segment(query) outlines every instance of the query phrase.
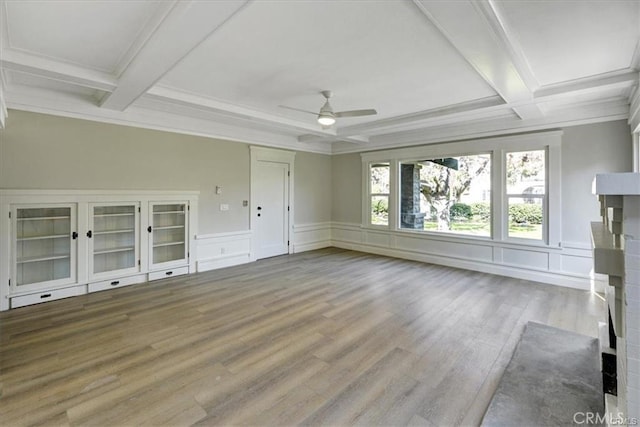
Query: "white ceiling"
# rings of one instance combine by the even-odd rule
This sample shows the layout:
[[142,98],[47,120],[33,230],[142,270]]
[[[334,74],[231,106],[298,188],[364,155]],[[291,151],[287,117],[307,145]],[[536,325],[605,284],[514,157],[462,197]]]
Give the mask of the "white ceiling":
[[[394,0],[380,1],[278,1],[272,0],[236,1],[0,0],[0,104],[12,108],[310,151],[333,153],[360,151],[565,126],[573,124],[629,118],[629,101],[637,85],[640,62],[640,1],[507,1],[487,0],[465,1]],[[333,90],[332,106],[337,110],[376,108],[378,116],[339,119],[336,126],[323,130],[313,115],[285,109],[282,105],[318,112],[323,103],[320,90]]]

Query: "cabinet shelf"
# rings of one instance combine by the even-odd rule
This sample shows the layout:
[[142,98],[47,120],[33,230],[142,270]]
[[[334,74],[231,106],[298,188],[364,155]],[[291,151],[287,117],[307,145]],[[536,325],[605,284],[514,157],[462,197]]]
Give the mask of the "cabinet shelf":
[[70,234],[66,233],[64,234],[50,235],[42,236],[24,237],[15,239],[19,242],[22,241],[42,240],[51,239],[66,238],[70,238]]
[[153,212],[154,215],[171,214],[185,214],[185,211],[181,210],[177,211],[169,211]]
[[100,214],[96,214],[92,215],[96,218],[105,217],[117,217],[134,216],[135,214],[134,212],[130,212],[128,213],[114,213]]
[[184,225],[176,225],[172,226],[158,226],[153,229],[157,230],[161,230],[176,229],[184,228]]
[[53,220],[70,219],[70,216],[50,216],[46,217],[37,217],[21,218],[17,218],[17,221],[21,222],[22,221],[32,221],[49,220]]
[[135,247],[131,246],[126,246],[128,247],[121,247],[105,249],[101,250],[97,250],[93,252],[95,256],[96,255],[106,254],[113,253],[124,252],[131,251],[135,250]]
[[184,244],[186,242],[182,241],[175,241],[177,242],[172,242],[153,244],[153,246],[154,248],[161,247],[171,246]]
[[127,233],[131,233],[135,231],[135,229],[122,229],[118,230],[98,231],[92,232],[95,236],[99,235],[116,234]]
[[60,259],[66,259],[70,258],[70,254],[64,254],[60,255],[46,256],[32,257],[28,257],[18,258],[17,260],[17,264],[34,263],[32,262],[48,261]]

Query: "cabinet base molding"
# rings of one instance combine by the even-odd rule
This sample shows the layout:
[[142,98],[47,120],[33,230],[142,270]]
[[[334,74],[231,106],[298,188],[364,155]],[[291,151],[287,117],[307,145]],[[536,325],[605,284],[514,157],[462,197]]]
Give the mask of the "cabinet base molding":
[[148,280],[150,281],[168,278],[183,275],[189,274],[189,267],[185,266],[171,269],[164,270],[151,272],[148,275]]
[[121,278],[116,278],[88,284],[88,292],[93,292],[106,290],[130,285],[140,283],[147,282],[147,274],[138,274],[138,275]]
[[13,297],[10,298],[11,303],[11,308],[15,308],[61,299],[84,294],[87,294],[87,288],[84,284],[79,286],[76,286],[52,290],[44,291],[37,293]]

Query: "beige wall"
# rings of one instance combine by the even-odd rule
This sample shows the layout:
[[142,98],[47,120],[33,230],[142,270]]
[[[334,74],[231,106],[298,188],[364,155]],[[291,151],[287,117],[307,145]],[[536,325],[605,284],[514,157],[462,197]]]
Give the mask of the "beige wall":
[[[200,191],[200,233],[205,234],[249,229],[248,208],[242,207],[242,201],[250,198],[250,158],[247,144],[93,122],[11,110],[4,130],[0,131],[0,188],[51,189],[131,189],[150,190],[179,189]],[[562,151],[563,241],[585,243],[589,242],[588,223],[598,218],[598,205],[591,192],[591,182],[595,173],[631,171],[631,139],[629,126],[622,120],[618,121],[564,128]],[[295,162],[295,225],[329,221],[361,223],[361,162],[359,153],[331,156],[298,151]],[[231,210],[223,212],[218,209],[221,203],[229,204]],[[215,195],[215,185],[223,186],[222,195]]]
[[562,140],[562,156],[563,242],[569,242],[590,243],[590,222],[599,220],[599,205],[596,198],[592,193],[592,181],[597,173],[616,172],[630,172],[632,168],[632,141],[630,127],[625,120],[578,126],[565,128]]
[[361,159],[360,154],[351,154],[337,155],[332,157],[332,220],[337,222],[354,223],[361,223],[361,198],[362,186]]
[[[248,208],[242,206],[242,200],[250,200],[250,158],[248,144],[94,122],[11,110],[4,130],[0,131],[0,188],[53,189],[199,190],[199,234],[245,230],[249,228]],[[296,224],[330,221],[331,190],[326,183],[330,182],[331,164],[327,155],[297,153],[295,178],[296,198]],[[219,211],[220,203],[229,204],[230,211]],[[215,195],[215,185],[224,187],[221,195]],[[310,202],[312,193],[319,195],[319,202]]]
[[295,224],[301,225],[317,222],[327,222],[331,221],[332,194],[332,186],[331,173],[332,167],[331,156],[304,152],[297,152],[295,159]]
[[[562,138],[562,168],[563,230],[562,241],[567,242],[589,244],[589,222],[598,220],[599,210],[597,201],[591,192],[591,183],[596,173],[632,171],[631,153],[632,144],[630,129],[625,120],[563,128],[564,134]],[[333,220],[338,222],[361,223],[361,162],[359,154],[335,155],[332,160],[333,184]]]

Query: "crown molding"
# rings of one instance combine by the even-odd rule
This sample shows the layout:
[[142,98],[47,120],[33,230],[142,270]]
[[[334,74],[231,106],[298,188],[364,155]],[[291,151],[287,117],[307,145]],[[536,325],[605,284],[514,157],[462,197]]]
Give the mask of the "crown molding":
[[75,94],[66,94],[34,88],[13,86],[7,92],[7,108],[12,109],[119,125],[204,137],[284,149],[325,154],[331,154],[331,145],[321,143],[299,143],[294,135],[272,132],[235,125],[231,125],[200,118],[189,117],[170,112],[138,107],[132,107],[124,112],[100,108],[92,98]]
[[107,91],[113,91],[117,86],[117,79],[111,74],[87,68],[50,59],[43,56],[25,52],[11,48],[3,48],[0,57],[0,67],[9,70],[25,73],[52,80],[60,81],[83,87]]
[[540,119],[522,120],[518,118],[510,118],[491,120],[482,120],[446,125],[393,133],[372,137],[370,143],[365,146],[357,146],[342,144],[334,144],[332,148],[332,154],[343,154],[396,148],[482,138],[521,133],[542,131],[585,124],[627,119],[629,115],[629,106],[625,100],[616,98],[602,102],[592,101],[568,106]]

